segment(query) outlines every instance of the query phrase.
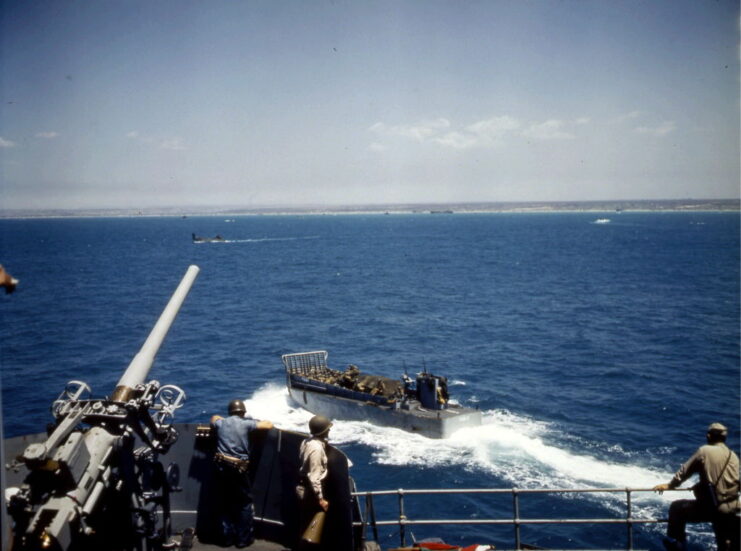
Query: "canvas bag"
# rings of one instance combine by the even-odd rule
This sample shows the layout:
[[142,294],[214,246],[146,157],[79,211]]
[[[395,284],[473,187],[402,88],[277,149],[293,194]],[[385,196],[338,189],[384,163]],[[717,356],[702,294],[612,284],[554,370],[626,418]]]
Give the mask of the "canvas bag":
[[694,485],[692,489],[695,498],[702,508],[708,510],[713,511],[717,510],[719,504],[718,501],[716,489],[718,483],[723,475],[731,457],[731,452],[729,449],[729,454],[724,466],[714,484],[709,481],[701,481]]

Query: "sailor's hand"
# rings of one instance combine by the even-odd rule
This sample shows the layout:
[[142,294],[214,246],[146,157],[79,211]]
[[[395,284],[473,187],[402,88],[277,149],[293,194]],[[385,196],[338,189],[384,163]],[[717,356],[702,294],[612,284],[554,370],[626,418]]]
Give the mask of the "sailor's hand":
[[326,512],[327,511],[329,506],[329,502],[328,501],[324,499],[320,499],[319,502],[320,507]]
[[661,494],[665,491],[671,489],[670,485],[665,483],[663,484],[659,484],[652,489],[660,494]]
[[5,270],[1,264],[0,267],[0,287],[4,287],[6,294],[12,293],[15,289],[18,282],[19,281],[14,278],[7,272]]

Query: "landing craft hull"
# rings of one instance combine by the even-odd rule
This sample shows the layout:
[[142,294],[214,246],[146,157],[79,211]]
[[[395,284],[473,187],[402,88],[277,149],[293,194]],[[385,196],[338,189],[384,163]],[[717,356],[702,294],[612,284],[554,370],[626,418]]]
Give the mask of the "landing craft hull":
[[377,425],[394,427],[433,438],[447,438],[459,429],[466,427],[481,425],[481,412],[473,409],[453,406],[443,410],[428,410],[415,405],[411,409],[346,398],[327,393],[319,389],[315,391],[309,389],[292,386],[289,381],[288,391],[292,399],[303,408],[315,414],[323,415],[331,419],[338,419],[366,421]]

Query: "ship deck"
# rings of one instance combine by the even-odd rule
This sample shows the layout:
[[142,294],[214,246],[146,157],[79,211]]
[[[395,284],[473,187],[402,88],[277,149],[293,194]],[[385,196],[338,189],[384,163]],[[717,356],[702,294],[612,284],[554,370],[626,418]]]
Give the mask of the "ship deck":
[[[195,538],[191,547],[179,547],[177,551],[184,551],[188,550],[193,551],[229,551],[231,550],[238,551],[238,548],[233,546],[229,547],[224,547],[216,545],[202,543]],[[246,548],[250,551],[290,551],[290,549],[279,544],[263,540],[256,540],[252,545]]]
[[[250,551],[291,551],[290,548],[285,547],[275,543],[262,540],[256,540],[254,544],[246,548]],[[177,548],[177,551],[186,551],[186,549],[192,551],[228,551],[233,550],[238,551],[236,547],[223,547],[202,543],[194,540],[192,547],[184,548]],[[615,548],[605,548],[603,549],[581,550],[582,551],[611,551]],[[550,549],[547,551],[575,551],[573,550],[564,550]],[[531,547],[524,547],[521,549],[531,549]],[[640,551],[637,548],[633,551]],[[506,551],[504,548],[502,551]]]

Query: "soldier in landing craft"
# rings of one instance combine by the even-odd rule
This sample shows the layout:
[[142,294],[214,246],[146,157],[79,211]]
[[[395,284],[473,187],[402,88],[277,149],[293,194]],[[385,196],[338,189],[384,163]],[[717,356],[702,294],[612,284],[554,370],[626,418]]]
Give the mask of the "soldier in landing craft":
[[739,457],[725,445],[727,430],[725,426],[719,423],[711,423],[706,434],[707,444],[700,447],[680,468],[669,483],[656,485],[653,489],[658,492],[676,488],[694,474],[699,475],[700,482],[693,487],[697,500],[679,500],[672,502],[669,512],[667,536],[664,540],[664,545],[668,551],[684,551],[687,547],[685,529],[687,523],[711,522],[715,533],[718,551],[739,551]]

